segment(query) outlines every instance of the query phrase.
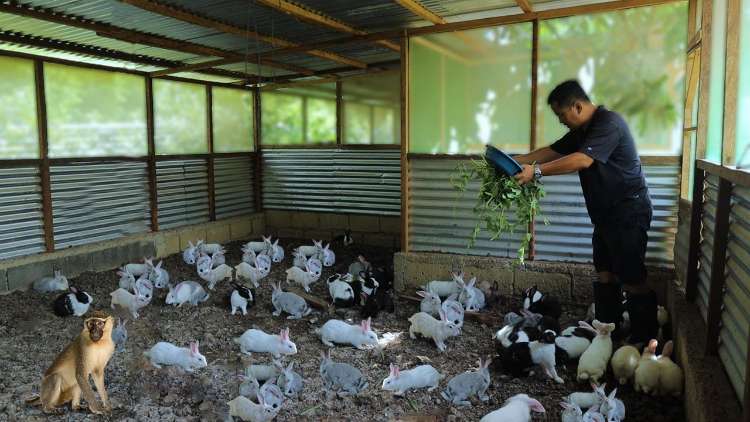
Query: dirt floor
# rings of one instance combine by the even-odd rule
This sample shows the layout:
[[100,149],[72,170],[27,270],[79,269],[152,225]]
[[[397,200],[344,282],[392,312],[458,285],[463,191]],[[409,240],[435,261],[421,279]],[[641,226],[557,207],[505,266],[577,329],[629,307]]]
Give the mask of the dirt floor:
[[[0,420],[32,421],[37,420],[149,420],[170,421],[225,420],[228,410],[226,403],[238,394],[239,382],[236,377],[247,364],[271,362],[271,355],[253,354],[252,358],[239,354],[239,347],[231,340],[253,326],[276,334],[282,327],[288,327],[300,353],[284,360],[296,362],[295,369],[305,377],[305,390],[299,398],[286,400],[276,421],[307,420],[387,421],[396,420],[475,421],[485,414],[501,406],[508,397],[518,393],[526,393],[540,400],[548,411],[545,415],[534,415],[534,420],[559,421],[560,398],[574,391],[587,391],[587,386],[575,383],[575,367],[558,367],[558,373],[567,381],[561,386],[539,375],[524,379],[512,379],[493,372],[488,402],[481,403],[474,399],[472,408],[449,406],[439,394],[452,376],[475,367],[478,357],[493,355],[492,333],[500,327],[466,321],[461,337],[448,339],[448,353],[440,354],[431,341],[409,339],[407,318],[418,310],[418,303],[397,299],[395,314],[382,314],[371,323],[378,335],[396,338],[382,354],[340,346],[332,350],[334,360],[349,363],[359,368],[369,380],[369,387],[360,396],[338,399],[325,397],[319,374],[319,356],[324,347],[312,330],[331,317],[349,318],[359,323],[358,311],[339,311],[338,317],[316,312],[301,320],[293,321],[271,315],[269,280],[283,280],[285,269],[291,266],[291,249],[302,243],[282,240],[287,256],[284,263],[275,266],[258,291],[258,302],[246,316],[230,316],[226,298],[231,290],[229,283],[219,284],[207,303],[179,308],[164,305],[166,290],[157,291],[150,305],[140,311],[140,319],[128,323],[129,338],[124,351],[115,353],[107,368],[105,379],[114,408],[110,417],[97,417],[85,412],[73,412],[67,406],[63,415],[46,418],[39,408],[26,406],[22,399],[38,391],[41,375],[64,346],[80,332],[83,320],[75,317],[59,318],[52,313],[51,303],[56,294],[41,295],[30,290],[0,297]],[[173,368],[153,369],[144,360],[141,353],[159,341],[169,341],[181,346],[197,339],[210,365],[190,375]],[[438,390],[430,394],[424,390],[408,393],[406,398],[398,398],[380,389],[391,361],[404,369],[428,362],[446,376]],[[660,422],[685,420],[681,404],[678,399],[652,398],[635,393],[631,386],[624,386],[618,394],[627,406],[627,420]],[[70,283],[87,291],[95,297],[92,309],[109,310],[109,293],[117,288],[119,278],[114,270],[102,273],[85,273]],[[180,254],[166,258],[163,266],[169,271],[172,281],[199,280],[194,268],[183,263]],[[352,262],[357,251],[363,251],[374,260],[392,257],[393,250],[355,246],[350,249],[336,248],[337,265]],[[240,242],[227,244],[227,263],[235,265],[241,261]],[[313,286],[313,294],[328,300],[324,280],[333,270],[326,267],[320,281]],[[504,313],[517,306],[516,300],[503,298],[489,312]],[[568,310],[560,322],[582,317],[586,308],[582,306]],[[423,419],[406,418],[414,415],[434,415]]]

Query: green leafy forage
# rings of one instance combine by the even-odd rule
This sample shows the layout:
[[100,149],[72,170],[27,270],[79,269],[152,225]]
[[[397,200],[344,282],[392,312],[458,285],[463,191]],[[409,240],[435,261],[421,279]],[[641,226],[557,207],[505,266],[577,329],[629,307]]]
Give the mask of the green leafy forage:
[[[539,201],[545,194],[542,183],[535,180],[520,186],[515,179],[499,172],[483,158],[460,164],[456,167],[456,172],[451,178],[451,183],[462,195],[472,181],[478,181],[480,185],[477,202],[473,210],[478,219],[470,238],[468,248],[473,247],[480,232],[483,224],[491,236],[490,240],[496,240],[505,233],[514,233],[519,227],[526,233],[522,238],[518,253],[518,261],[523,264],[526,251],[532,236],[529,227],[535,216],[540,214]],[[516,221],[510,221],[508,217],[514,206],[515,208]]]

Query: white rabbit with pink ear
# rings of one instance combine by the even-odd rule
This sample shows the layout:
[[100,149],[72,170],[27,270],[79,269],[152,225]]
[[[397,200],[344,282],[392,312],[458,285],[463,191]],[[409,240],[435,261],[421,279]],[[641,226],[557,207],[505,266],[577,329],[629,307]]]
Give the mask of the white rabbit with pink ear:
[[411,324],[409,330],[410,337],[415,340],[417,333],[424,337],[432,338],[439,351],[444,352],[446,349],[445,340],[450,337],[460,335],[460,330],[456,325],[446,319],[445,311],[439,311],[440,320],[435,319],[429,314],[422,312],[417,313],[413,315],[408,319]]
[[373,347],[378,345],[378,339],[377,335],[371,328],[371,318],[362,321],[359,326],[351,325],[343,321],[333,319],[326,322],[320,329],[314,331],[321,336],[321,340],[327,347],[334,347],[333,343],[346,344],[350,344],[361,350],[367,349],[366,345]]
[[143,261],[144,263],[141,264],[137,263],[129,263],[124,266],[124,270],[135,276],[140,276],[148,273],[153,265],[151,259],[145,258],[144,256]]
[[428,388],[428,392],[434,391],[438,387],[440,380],[445,377],[439,373],[435,368],[430,365],[421,365],[409,370],[401,371],[398,366],[391,363],[389,376],[383,380],[382,389],[388,391],[394,391],[394,395],[402,396],[409,390],[414,390],[424,388]]
[[150,303],[150,299],[147,299],[143,294],[138,291],[134,294],[122,288],[119,288],[111,293],[111,308],[114,309],[117,305],[130,311],[133,319],[137,319],[139,315],[138,311]]
[[310,267],[309,262],[305,266],[305,271],[297,267],[293,267],[286,270],[286,282],[289,283],[293,282],[302,285],[306,292],[310,292],[310,285],[317,281],[315,274]]
[[659,370],[659,393],[662,395],[670,395],[678,397],[682,394],[682,392],[684,377],[682,370],[676,363],[672,361],[671,356],[673,349],[673,341],[670,340],[665,344],[661,355],[657,359]]
[[168,286],[170,279],[169,273],[164,269],[162,268],[163,260],[156,265],[157,266],[152,267],[148,277],[151,282],[152,282],[156,288],[164,288]]
[[249,399],[241,395],[228,402],[230,419],[233,417],[239,417],[242,421],[257,422],[270,422],[276,417],[279,412],[280,408],[276,409],[273,408],[266,403],[262,395],[258,392],[257,397],[259,404],[254,403]]
[[[328,244],[324,247],[320,247],[315,257],[326,267],[332,267],[335,263],[335,254],[330,248],[330,244]],[[321,244],[322,246],[322,241]]]
[[569,403],[561,400],[560,405],[564,409],[561,415],[561,422],[581,422],[583,415],[581,407],[575,404]]
[[288,355],[292,355],[297,353],[296,345],[290,340],[289,333],[289,328],[281,329],[280,335],[274,335],[268,334],[258,329],[248,329],[239,337],[235,338],[234,342],[240,345],[240,351],[245,354],[249,355],[253,352],[260,353],[271,353],[275,358],[279,358],[283,354]]
[[186,264],[191,265],[195,264],[198,257],[199,251],[199,246],[201,246],[202,241],[199,241],[197,245],[193,245],[192,241],[188,241],[189,246],[183,251],[183,259]]
[[126,270],[124,266],[118,270],[117,275],[120,276],[119,287],[127,290],[131,290],[134,285],[136,280],[134,275]]
[[440,298],[437,294],[423,290],[420,290],[415,293],[419,296],[423,298],[420,303],[420,311],[427,313],[434,316],[439,314],[441,307],[442,302]]
[[531,411],[544,414],[545,410],[541,403],[525,394],[519,394],[509,398],[503,407],[488,414],[481,418],[479,422],[527,422],[531,421]]
[[45,293],[49,292],[60,291],[68,291],[69,285],[67,278],[62,274],[61,270],[54,270],[54,277],[44,277],[34,282],[33,287],[37,292]]
[[164,365],[172,365],[181,367],[185,372],[192,372],[197,369],[202,368],[207,366],[206,358],[199,351],[199,346],[198,342],[191,342],[188,348],[178,347],[171,343],[167,342],[159,342],[153,346],[150,350],[144,352],[144,356],[146,356],[154,367],[160,368]]
[[615,323],[602,323],[597,320],[593,320],[592,326],[584,322],[578,322],[583,326],[598,333],[591,343],[591,344],[581,356],[577,370],[577,378],[578,382],[590,380],[596,383],[604,376],[612,353],[612,345],[611,334],[615,327]]

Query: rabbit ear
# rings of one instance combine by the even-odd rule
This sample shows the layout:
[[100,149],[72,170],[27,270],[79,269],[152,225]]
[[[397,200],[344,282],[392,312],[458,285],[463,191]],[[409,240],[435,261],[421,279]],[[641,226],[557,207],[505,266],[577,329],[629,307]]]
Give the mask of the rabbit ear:
[[446,316],[445,312],[441,309],[439,312],[439,316],[441,321],[445,321],[446,320]]
[[417,295],[424,298],[425,297],[427,297],[427,292],[421,290],[416,292]]
[[370,330],[371,328],[371,317],[368,317],[367,321],[366,319],[366,324],[367,330]]
[[293,371],[294,363],[295,362],[290,362],[290,363],[287,367],[287,372],[291,372]]
[[265,407],[265,401],[262,394],[261,395],[260,390],[258,390],[258,391],[256,394],[259,404],[263,407]]
[[193,241],[188,241],[189,245],[190,248],[194,248],[195,247],[192,242]]
[[670,357],[673,352],[673,350],[674,344],[672,340],[668,340],[665,344],[662,351],[662,355],[665,356]]
[[400,370],[397,365],[393,365],[393,374],[397,379],[400,375]]
[[617,392],[617,387],[610,392],[610,393],[608,397],[609,400],[614,400]]
[[530,409],[538,413],[545,413],[545,410],[541,403],[535,399],[528,397],[530,398],[526,398],[526,401]]
[[194,342],[190,342],[189,345],[190,351],[192,355],[195,355],[197,351],[196,343]]
[[469,287],[473,287],[476,282],[476,277],[474,277],[469,281],[468,285]]
[[562,401],[559,403],[561,407],[567,410],[573,409],[573,407],[570,403],[563,401]]

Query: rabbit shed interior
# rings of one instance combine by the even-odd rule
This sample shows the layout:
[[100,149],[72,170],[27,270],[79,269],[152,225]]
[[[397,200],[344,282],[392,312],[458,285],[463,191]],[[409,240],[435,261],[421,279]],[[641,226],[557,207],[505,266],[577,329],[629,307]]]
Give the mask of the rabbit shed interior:
[[[90,410],[103,410],[107,420],[257,420],[480,421],[568,420],[559,404],[574,392],[591,392],[588,382],[577,380],[577,361],[557,361],[558,384],[539,369],[526,376],[512,375],[496,364],[495,333],[505,325],[504,314],[522,309],[523,293],[533,286],[562,305],[561,329],[586,319],[593,296],[592,226],[577,175],[543,176],[544,196],[528,224],[511,212],[507,217],[516,230],[497,238],[478,223],[476,180],[459,190],[460,168],[481,159],[488,143],[512,155],[548,146],[565,134],[565,128],[547,104],[547,96],[560,82],[576,78],[594,101],[622,115],[633,135],[654,207],[646,254],[648,279],[667,315],[661,324],[659,351],[670,338],[685,379],[680,397],[644,394],[630,382],[619,386],[611,370],[600,380],[624,402],[627,421],[750,421],[750,313],[750,24],[750,0],[69,0],[3,0],[0,6],[0,373],[0,420],[94,420]],[[111,399],[76,410],[66,403],[51,415],[29,401],[42,391],[42,376],[66,345],[77,343],[84,321],[98,309],[125,321],[126,331],[105,368],[104,383]],[[416,291],[432,280],[447,280],[460,271],[485,295],[484,309],[465,312],[465,323],[441,353],[431,339],[411,338],[410,317],[423,309]],[[271,355],[236,344],[250,328],[282,336],[285,327],[298,352],[281,358],[303,377],[302,390],[284,397],[279,407],[238,401],[249,381],[250,365],[271,364]],[[330,276],[352,271],[362,257],[372,264],[380,284],[353,307],[334,305]],[[126,263],[143,269],[144,277],[167,277],[137,314],[111,303],[110,293],[122,287]],[[327,347],[319,334],[327,320],[340,319],[357,326],[368,314],[379,343],[361,350],[345,344]],[[248,260],[250,241],[273,259],[269,270],[261,274],[245,315],[232,309],[242,262]],[[417,388],[400,397],[382,386],[393,364],[404,370],[430,364],[440,373],[437,389]],[[478,360],[490,361],[488,389],[470,397],[470,407],[449,402],[451,379],[467,371],[486,382]],[[361,371],[357,395],[333,394],[330,373],[321,368],[321,354],[330,349],[330,359]],[[305,299],[307,310],[298,320],[275,315],[274,284]],[[193,280],[208,292],[195,304],[167,304],[176,284]],[[174,364],[156,368],[152,346],[163,341],[183,348],[196,341],[198,352],[185,349]],[[544,412],[530,402],[531,416],[488,416],[523,393],[538,401]],[[295,283],[316,271],[299,264],[295,249],[306,244],[322,264],[308,293]],[[192,247],[221,256],[222,264],[211,262],[205,275],[195,268]],[[68,297],[70,287],[90,294],[85,306]],[[186,368],[183,360],[203,354],[208,364]],[[84,306],[83,316],[57,316],[57,312],[80,313],[69,302]],[[55,287],[43,294],[36,288],[41,281]],[[205,283],[221,267],[229,274]],[[224,254],[211,252],[209,244],[221,244]]]

